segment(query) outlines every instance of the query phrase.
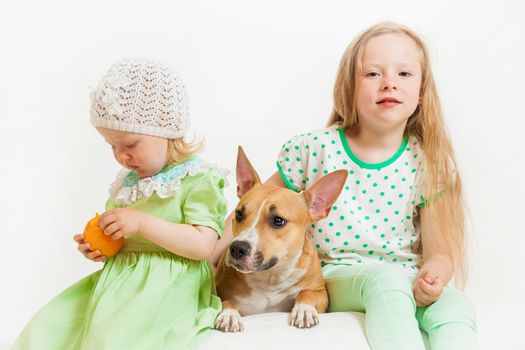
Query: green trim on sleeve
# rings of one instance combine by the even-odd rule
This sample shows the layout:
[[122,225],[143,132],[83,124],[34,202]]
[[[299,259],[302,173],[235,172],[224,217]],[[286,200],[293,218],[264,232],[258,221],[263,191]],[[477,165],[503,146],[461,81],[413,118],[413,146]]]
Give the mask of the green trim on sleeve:
[[433,195],[432,195],[430,199],[426,199],[422,198],[423,201],[419,204],[418,203],[418,207],[422,208],[426,207],[431,203],[435,201],[444,194],[445,191],[441,191],[437,193]]
[[408,140],[407,138],[403,138],[402,144],[394,155],[390,158],[385,161],[378,163],[368,163],[364,162],[357,157],[351,150],[347,142],[346,137],[342,128],[337,128],[340,136],[341,142],[345,151],[352,161],[358,165],[363,168],[370,169],[380,169],[385,167],[391,164],[399,158],[402,154],[407,146]]
[[299,192],[290,182],[284,173],[283,169],[282,168],[279,163],[280,162],[276,162],[277,167],[282,179],[284,179],[283,180],[287,187],[295,192]]
[[190,221],[184,223],[193,226],[204,226],[209,228],[213,230],[217,233],[219,239],[222,235],[223,231],[223,227],[222,227],[218,224],[212,221],[200,220],[188,220]]

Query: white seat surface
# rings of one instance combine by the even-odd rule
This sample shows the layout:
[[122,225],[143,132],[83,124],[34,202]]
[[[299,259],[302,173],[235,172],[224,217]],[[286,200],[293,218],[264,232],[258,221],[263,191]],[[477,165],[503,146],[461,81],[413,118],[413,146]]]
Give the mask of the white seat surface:
[[[214,329],[201,345],[201,349],[208,350],[226,349],[230,350],[241,349],[292,349],[297,348],[302,350],[309,349],[345,349],[366,350],[370,349],[367,342],[364,331],[364,314],[355,312],[339,312],[320,314],[320,324],[309,329],[299,329],[288,325],[288,313],[276,312],[248,316],[244,317],[244,331],[236,333],[225,333]],[[422,333],[427,350],[429,349],[427,335]]]

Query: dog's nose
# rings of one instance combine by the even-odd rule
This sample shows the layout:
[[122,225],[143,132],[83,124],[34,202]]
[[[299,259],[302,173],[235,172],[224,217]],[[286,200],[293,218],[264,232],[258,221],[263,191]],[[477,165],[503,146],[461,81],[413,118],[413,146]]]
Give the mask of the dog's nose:
[[230,246],[230,255],[235,259],[240,259],[250,254],[251,250],[251,246],[249,242],[245,241],[234,241]]

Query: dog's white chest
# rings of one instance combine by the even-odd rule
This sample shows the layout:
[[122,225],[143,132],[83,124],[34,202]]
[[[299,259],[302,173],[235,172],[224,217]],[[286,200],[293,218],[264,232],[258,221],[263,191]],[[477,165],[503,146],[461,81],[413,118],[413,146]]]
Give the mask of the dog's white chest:
[[299,269],[290,273],[285,279],[277,280],[280,274],[264,274],[258,273],[247,276],[246,280],[251,290],[250,296],[237,299],[238,309],[242,316],[267,312],[290,312],[294,304],[295,299],[300,289],[294,286],[305,273],[304,269]]

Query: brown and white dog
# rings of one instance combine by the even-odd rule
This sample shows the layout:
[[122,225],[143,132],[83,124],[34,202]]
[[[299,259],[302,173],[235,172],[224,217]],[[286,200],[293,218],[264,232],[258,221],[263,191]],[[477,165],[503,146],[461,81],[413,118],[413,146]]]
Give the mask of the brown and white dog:
[[221,257],[216,274],[217,293],[222,300],[222,311],[217,318],[215,328],[223,331],[234,332],[243,330],[242,316],[267,312],[290,312],[289,324],[301,328],[309,328],[318,324],[318,313],[324,313],[328,305],[328,296],[316,250],[306,232],[308,225],[327,216],[346,180],[347,171],[340,170],[324,176],[304,192],[298,193],[279,186],[261,184],[259,177],[240,146],[237,161],[237,193],[240,199],[235,211],[233,222],[233,240]]

